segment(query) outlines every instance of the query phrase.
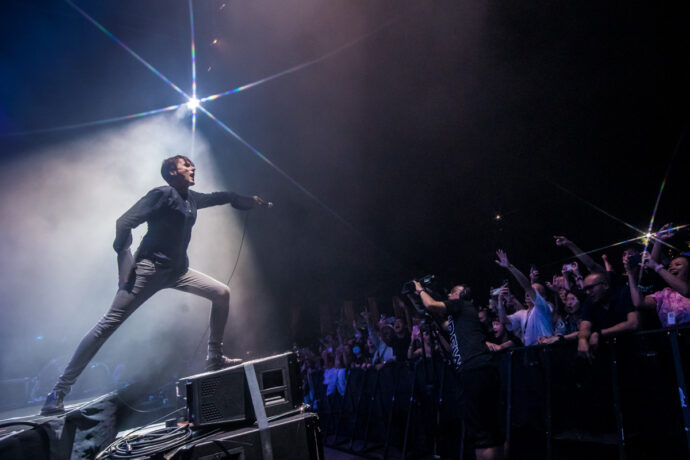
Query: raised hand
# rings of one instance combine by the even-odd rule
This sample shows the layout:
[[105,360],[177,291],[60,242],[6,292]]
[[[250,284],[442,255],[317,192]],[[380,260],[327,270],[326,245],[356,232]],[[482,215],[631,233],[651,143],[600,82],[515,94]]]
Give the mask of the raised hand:
[[265,200],[259,196],[255,194],[252,198],[257,206],[267,207],[269,208],[273,206],[271,202]]
[[556,289],[556,291],[557,291],[562,288],[566,288],[565,279],[563,276],[554,275],[553,280],[553,285]]
[[563,246],[567,245],[571,243],[570,239],[569,241],[565,236],[558,236],[554,235],[553,237],[557,246]]
[[552,344],[558,341],[559,337],[558,336],[546,337],[543,336],[538,338],[537,343],[540,344]]
[[659,267],[663,267],[663,264],[661,264],[656,261],[652,258],[650,253],[646,251],[642,253],[642,257],[640,265],[644,267],[647,267],[653,270],[657,270]]
[[501,349],[500,345],[495,344],[490,342],[485,342],[486,346],[490,349],[489,350],[493,352],[500,351]]
[[533,284],[534,283],[538,281],[540,273],[538,269],[533,264],[530,268],[529,277],[530,275],[530,280]]
[[669,230],[673,227],[673,223],[666,223],[657,231],[655,235],[657,239],[664,241],[665,241],[673,237],[676,231],[675,229],[673,230]]
[[548,289],[554,292],[558,292],[559,289],[558,284],[558,277],[557,275],[553,275],[552,280],[552,282],[547,281],[545,284]]
[[505,251],[499,249],[496,253],[498,258],[495,262],[500,266],[504,268],[508,268],[510,267],[510,263],[508,259],[508,257]]

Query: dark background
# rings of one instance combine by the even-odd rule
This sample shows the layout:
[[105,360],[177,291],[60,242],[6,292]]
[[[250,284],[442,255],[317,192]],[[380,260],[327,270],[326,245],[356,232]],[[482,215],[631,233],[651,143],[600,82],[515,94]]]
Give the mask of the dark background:
[[[690,114],[688,10],[682,2],[457,1],[283,0],[242,1],[198,0],[194,3],[199,96],[225,91],[318,58],[346,44],[351,45],[310,66],[204,106],[321,201],[320,205],[201,113],[197,131],[209,141],[219,169],[231,190],[260,194],[276,203],[274,208],[253,218],[247,229],[267,290],[276,300],[265,320],[276,340],[256,339],[272,350],[289,344],[287,307],[303,306],[302,331],[317,331],[317,305],[347,299],[363,302],[364,296],[390,297],[409,278],[433,272],[447,281],[473,284],[480,304],[486,301],[485,291],[507,276],[494,263],[496,248],[506,249],[515,265],[526,270],[532,262],[550,276],[570,253],[553,245],[553,234],[565,234],[587,251],[640,235],[592,205],[638,228],[646,229],[666,170],[673,161],[657,214],[656,228],[665,221],[687,224],[687,165],[689,142],[683,135]],[[110,125],[19,135],[15,133],[94,121],[178,104],[186,101],[65,2],[8,1],[2,2],[0,114],[0,144],[5,165],[31,156],[34,150],[109,129]],[[185,91],[191,88],[189,11],[186,0],[80,1],[76,4]],[[618,261],[619,246],[604,252]],[[138,174],[158,174],[122,164]]]

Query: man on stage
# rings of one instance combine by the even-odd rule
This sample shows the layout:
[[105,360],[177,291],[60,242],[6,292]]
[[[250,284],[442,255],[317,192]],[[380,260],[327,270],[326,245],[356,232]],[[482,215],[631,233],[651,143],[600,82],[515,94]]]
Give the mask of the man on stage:
[[[229,203],[237,209],[248,210],[257,205],[268,205],[259,196],[247,197],[228,192],[198,193],[188,189],[195,184],[195,166],[189,158],[178,155],[162,161],[161,173],[168,185],[155,188],[149,192],[117,220],[114,247],[117,254],[120,284],[110,309],[81,341],[68,365],[44,404],[40,414],[47,415],[64,411],[63,399],[86,366],[112,333],[142,304],[160,289],[172,288],[198,295],[208,299],[212,302],[210,321],[210,333],[206,363],[206,371],[215,370],[241,363],[240,359],[230,359],[223,355],[222,342],[229,311],[230,293],[228,286],[200,272],[188,268],[187,250],[198,209]],[[134,257],[131,253],[132,229],[147,221],[148,229]]]

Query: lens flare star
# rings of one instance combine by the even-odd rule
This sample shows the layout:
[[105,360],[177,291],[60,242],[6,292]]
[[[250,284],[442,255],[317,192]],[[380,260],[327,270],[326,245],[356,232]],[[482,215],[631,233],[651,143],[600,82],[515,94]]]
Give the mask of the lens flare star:
[[[393,257],[368,239],[351,224],[283,170],[275,164],[265,155],[242,138],[237,133],[202,106],[203,102],[215,100],[225,96],[250,89],[283,76],[293,73],[323,61],[371,37],[399,20],[402,14],[390,19],[371,31],[317,58],[305,62],[269,76],[224,92],[201,98],[197,98],[197,82],[193,0],[188,0],[190,24],[190,31],[192,83],[191,96],[128,46],[103,25],[70,0],[64,0],[68,5],[112,40],[164,82],[177,93],[182,96],[186,102],[144,112],[101,120],[42,129],[10,133],[2,133],[0,136],[17,136],[80,128],[105,124],[148,116],[176,110],[182,107],[186,108],[191,114],[191,157],[194,153],[197,118],[197,111],[201,111],[225,131],[231,135],[253,153],[315,202],[336,219],[361,237],[374,248],[388,257]],[[218,39],[214,39],[214,44],[220,43]]]

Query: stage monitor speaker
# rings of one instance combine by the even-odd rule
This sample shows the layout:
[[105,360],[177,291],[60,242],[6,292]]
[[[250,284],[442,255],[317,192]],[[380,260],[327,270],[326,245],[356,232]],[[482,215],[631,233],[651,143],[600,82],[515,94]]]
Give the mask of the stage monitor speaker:
[[[320,460],[324,458],[322,442],[318,417],[315,413],[302,413],[269,422],[267,430],[270,441],[273,460]],[[173,452],[169,452],[165,457],[171,460],[217,460],[221,459],[244,460],[261,460],[265,459],[259,428],[252,426],[207,436],[189,443]]]
[[298,362],[294,353],[290,352],[248,362],[218,371],[199,374],[181,379],[178,386],[185,389],[189,421],[198,427],[227,423],[240,422],[253,423],[255,416],[246,375],[248,366],[253,369],[267,418],[282,414],[297,407],[302,401]]

